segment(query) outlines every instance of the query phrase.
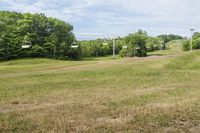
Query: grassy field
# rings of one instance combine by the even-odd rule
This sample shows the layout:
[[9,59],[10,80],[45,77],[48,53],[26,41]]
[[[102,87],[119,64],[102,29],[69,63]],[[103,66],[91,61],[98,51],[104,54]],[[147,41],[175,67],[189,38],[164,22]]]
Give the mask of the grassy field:
[[63,61],[44,59],[26,59],[4,62],[0,63],[0,132],[16,132],[20,133],[27,132],[159,132],[198,132],[200,128],[200,51],[191,52],[169,51],[160,51],[149,54],[152,56],[144,58],[118,58],[112,61],[111,57],[95,58],[91,58],[80,61]]

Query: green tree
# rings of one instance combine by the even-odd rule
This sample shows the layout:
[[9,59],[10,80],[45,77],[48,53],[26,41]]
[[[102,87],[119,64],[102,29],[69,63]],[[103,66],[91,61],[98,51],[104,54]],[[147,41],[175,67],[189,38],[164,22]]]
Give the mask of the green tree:
[[142,57],[147,55],[146,43],[147,37],[147,33],[145,31],[139,30],[139,31],[133,34],[131,34],[125,38],[126,45],[127,43],[128,45],[127,52],[127,56],[134,57],[132,56],[137,56]]
[[164,46],[163,44],[163,49],[166,49],[166,43],[170,42],[171,41],[176,40],[183,39],[183,37],[178,35],[171,34],[167,35],[168,34],[162,34],[164,35],[159,35],[158,38],[160,38],[163,42]]
[[183,43],[182,48],[185,52],[186,51],[190,50],[190,41],[189,40],[185,40]]
[[200,33],[199,32],[195,32],[193,36],[193,45],[192,43],[193,49],[200,49]]
[[[49,18],[42,14],[19,13],[6,11],[0,11],[0,60],[6,60],[15,58],[35,56],[34,57],[62,58],[68,55],[70,48],[71,44],[75,41],[75,37],[73,33],[73,26],[63,21],[53,18]],[[31,44],[32,48],[26,49],[22,49],[22,45],[28,44],[26,43]],[[45,53],[39,53],[43,51]]]
[[33,57],[44,57],[46,55],[47,51],[45,49],[38,45],[34,45],[31,49],[30,56]]
[[[195,32],[192,37],[192,41],[193,39],[192,44],[192,48],[195,49],[200,49],[200,33],[199,32]],[[186,39],[183,43],[182,48],[184,51],[187,51],[191,49],[191,40],[189,39],[187,41]]]
[[146,40],[146,44],[148,52],[151,52],[156,50],[160,50],[161,46],[161,40],[159,38],[155,37],[148,37],[147,42]]

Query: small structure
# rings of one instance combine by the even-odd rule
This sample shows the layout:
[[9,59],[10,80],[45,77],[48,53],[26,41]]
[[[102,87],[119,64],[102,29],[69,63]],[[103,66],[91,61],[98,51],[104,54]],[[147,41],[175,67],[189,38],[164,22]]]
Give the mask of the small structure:
[[122,46],[123,49],[127,49],[129,47],[127,46]]
[[32,46],[30,45],[22,45],[22,48],[25,49],[30,48]]
[[22,49],[27,49],[31,47],[32,46],[30,38],[28,35],[25,35],[22,46]]
[[72,45],[71,48],[78,48],[80,46],[76,45]]

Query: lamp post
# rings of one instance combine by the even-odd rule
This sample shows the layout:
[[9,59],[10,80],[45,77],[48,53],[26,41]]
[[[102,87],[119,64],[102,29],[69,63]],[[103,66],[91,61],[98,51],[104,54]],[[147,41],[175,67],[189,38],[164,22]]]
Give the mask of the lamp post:
[[193,46],[193,34],[195,30],[196,29],[190,29],[191,33],[191,40],[190,49],[192,53],[193,48],[192,44]]
[[113,59],[115,59],[116,47],[116,39],[119,37],[117,36],[113,36],[111,37],[113,41]]

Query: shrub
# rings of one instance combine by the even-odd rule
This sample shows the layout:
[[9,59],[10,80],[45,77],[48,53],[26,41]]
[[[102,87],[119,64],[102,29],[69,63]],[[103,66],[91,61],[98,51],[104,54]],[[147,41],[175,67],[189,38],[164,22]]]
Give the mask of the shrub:
[[182,48],[184,51],[188,51],[190,48],[190,42],[191,41],[187,40],[183,42]]

